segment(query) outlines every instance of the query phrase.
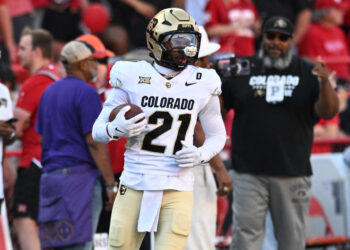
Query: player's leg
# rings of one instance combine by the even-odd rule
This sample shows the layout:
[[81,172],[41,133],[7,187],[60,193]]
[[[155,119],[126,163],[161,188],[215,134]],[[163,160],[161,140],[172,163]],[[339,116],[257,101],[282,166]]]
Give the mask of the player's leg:
[[180,250],[185,249],[187,238],[189,234],[191,225],[192,218],[193,198],[193,193],[190,191],[183,191],[167,190],[163,192],[163,197],[158,226],[157,232],[155,234],[155,250]]
[[233,206],[233,237],[230,250],[261,250],[262,245],[265,233],[265,222],[268,209],[269,199],[268,182],[267,177],[261,177],[248,174],[240,174],[234,171],[233,178],[233,195],[234,199]]
[[293,178],[271,178],[271,208],[270,208],[272,219],[274,226],[274,230],[278,243],[278,250],[299,250],[305,248],[306,234],[306,222],[308,215],[308,211],[311,192],[311,182],[310,177],[295,177]]
[[142,200],[143,191],[139,191],[131,189],[121,185],[115,200],[112,212],[111,219],[109,234],[108,249],[111,250],[137,250],[139,249],[145,234],[137,232],[137,226],[141,202]]
[[20,245],[22,250],[31,250],[40,249],[40,242],[39,238],[37,222],[39,203],[39,187],[41,172],[41,168],[32,163],[29,168],[24,168],[19,169],[15,186],[14,191],[14,224]]

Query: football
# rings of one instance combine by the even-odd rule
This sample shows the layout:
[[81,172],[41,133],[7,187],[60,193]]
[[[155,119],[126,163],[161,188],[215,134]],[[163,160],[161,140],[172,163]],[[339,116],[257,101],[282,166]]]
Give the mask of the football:
[[[125,117],[127,120],[130,119],[135,116],[143,112],[141,108],[139,106],[132,104],[122,104],[114,108],[111,112],[109,116],[109,122],[113,121],[121,109],[128,105],[132,108],[131,109],[125,113]],[[140,120],[140,121],[144,119],[144,118]]]

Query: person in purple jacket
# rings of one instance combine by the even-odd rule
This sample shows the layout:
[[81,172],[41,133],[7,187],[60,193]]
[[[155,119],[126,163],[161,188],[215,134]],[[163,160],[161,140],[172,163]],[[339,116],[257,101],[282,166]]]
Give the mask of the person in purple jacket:
[[85,83],[96,77],[98,52],[96,51],[88,43],[80,41],[71,41],[64,46],[61,53],[61,59],[68,76],[52,84],[44,93],[40,102],[38,112],[37,130],[42,140],[42,157],[43,173],[41,177],[39,219],[40,238],[42,248],[65,249],[92,249],[92,238],[97,226],[99,215],[102,208],[101,185],[99,179],[101,173],[107,187],[108,205],[111,209],[115,197],[114,188],[115,182],[106,147],[104,144],[93,141],[91,133],[93,125],[102,108],[99,96],[95,89]]

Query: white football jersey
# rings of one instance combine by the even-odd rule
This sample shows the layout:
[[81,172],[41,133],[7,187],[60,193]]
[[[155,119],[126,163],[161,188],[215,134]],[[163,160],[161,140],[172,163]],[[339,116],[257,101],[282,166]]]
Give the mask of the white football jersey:
[[116,83],[117,87],[111,92],[104,105],[104,110],[109,109],[108,114],[115,107],[124,103],[130,103],[141,107],[146,116],[147,124],[145,131],[139,136],[135,138],[129,138],[126,146],[124,172],[155,175],[180,175],[187,176],[191,169],[179,168],[175,158],[175,153],[183,148],[181,142],[183,140],[190,144],[193,144],[194,129],[198,118],[212,97],[221,94],[221,81],[215,70],[188,66],[176,76],[169,80],[163,77],[150,63],[143,61],[135,62],[119,61],[113,66],[110,76],[110,81]]
[[[7,87],[1,83],[0,84],[0,120],[7,120],[13,117],[13,111],[12,102],[10,96],[9,91]],[[0,174],[0,198],[4,198],[3,189],[3,179],[2,174],[3,170],[2,169],[3,149],[3,139],[1,135],[0,137],[0,167],[1,165]]]

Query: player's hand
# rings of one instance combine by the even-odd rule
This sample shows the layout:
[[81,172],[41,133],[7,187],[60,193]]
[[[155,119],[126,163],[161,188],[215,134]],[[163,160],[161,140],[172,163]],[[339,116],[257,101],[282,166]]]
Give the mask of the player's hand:
[[147,122],[145,118],[145,114],[141,113],[130,119],[125,119],[125,113],[132,108],[128,105],[121,109],[113,121],[108,123],[106,127],[109,135],[114,138],[116,137],[119,138],[127,138],[139,135],[142,131],[143,132],[146,126]]
[[199,149],[193,145],[190,145],[184,141],[181,141],[183,148],[176,153],[176,161],[180,164],[177,166],[186,168],[189,167],[193,167],[200,164],[201,162],[201,153]]

